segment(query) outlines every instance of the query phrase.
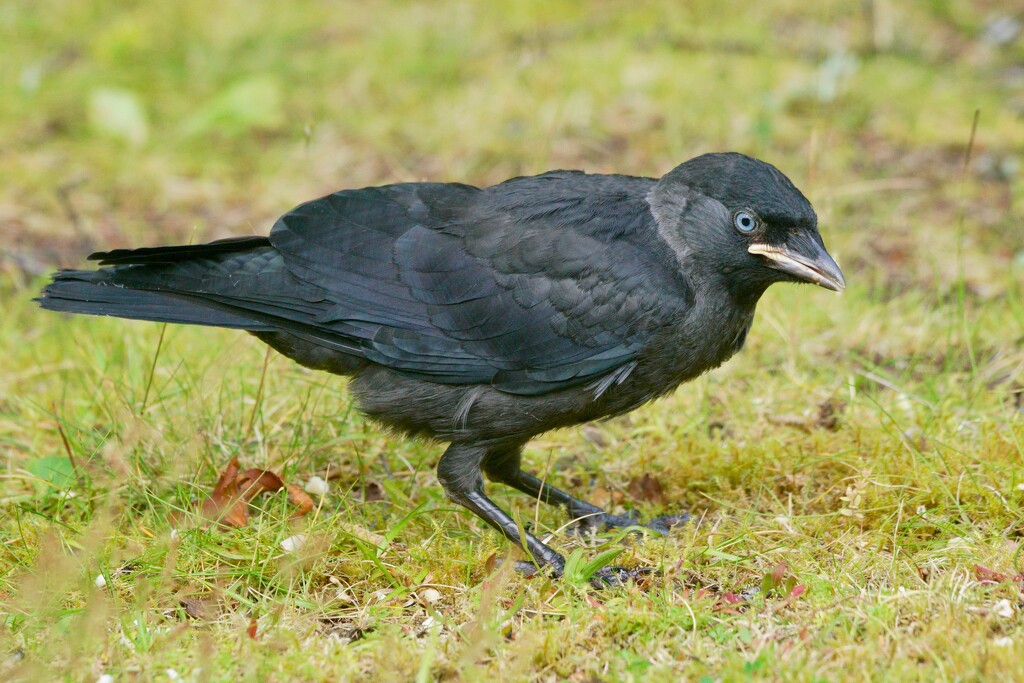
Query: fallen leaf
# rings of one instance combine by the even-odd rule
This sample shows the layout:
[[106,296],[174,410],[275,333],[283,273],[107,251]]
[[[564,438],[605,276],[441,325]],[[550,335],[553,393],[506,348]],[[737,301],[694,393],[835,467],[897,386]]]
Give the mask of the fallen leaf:
[[[989,585],[1003,583],[1008,581],[1012,581],[1019,584],[1024,584],[1024,574],[1020,573],[1013,576],[975,564],[974,568],[976,580],[982,584]],[[1021,589],[1024,590],[1024,585]]]
[[237,457],[232,459],[220,475],[212,493],[201,505],[203,515],[225,527],[240,528],[248,523],[248,502],[261,493],[278,491],[286,488],[290,499],[299,508],[293,516],[299,517],[308,514],[314,506],[312,498],[297,486],[285,483],[280,475],[270,471],[253,468],[241,472]]
[[739,595],[735,593],[727,592],[719,595],[717,603],[713,606],[713,611],[720,613],[740,614],[738,607],[745,604],[745,600]]
[[239,492],[238,485],[239,467],[238,458],[232,458],[225,469],[220,475],[211,495],[202,502],[201,510],[204,516],[226,527],[240,528],[245,526],[248,520],[248,509]]
[[664,489],[659,480],[648,473],[644,473],[641,477],[635,477],[631,479],[628,485],[628,491],[631,497],[635,500],[645,502],[652,502],[659,505],[664,505],[665,501]]
[[251,640],[257,640],[258,638],[257,630],[258,626],[256,618],[252,617],[248,626],[247,630],[247,634]]
[[974,568],[977,581],[983,584],[995,584],[1007,581],[1010,578],[1004,573],[989,569],[976,564]]
[[238,488],[244,500],[249,501],[262,492],[275,492],[286,486],[280,476],[270,471],[251,468],[241,473],[238,478]]
[[201,599],[188,597],[189,598],[182,598],[179,603],[189,617],[198,620],[207,620],[211,618],[212,612],[207,602]]

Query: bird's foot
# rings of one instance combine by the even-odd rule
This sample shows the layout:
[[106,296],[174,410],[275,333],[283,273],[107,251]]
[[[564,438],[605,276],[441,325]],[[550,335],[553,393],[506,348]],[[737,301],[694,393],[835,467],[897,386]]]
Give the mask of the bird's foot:
[[638,515],[634,510],[624,515],[614,515],[607,513],[582,517],[573,529],[578,533],[605,531],[630,527],[645,527],[661,535],[667,535],[673,527],[681,525],[689,521],[693,517],[686,513],[660,516],[645,522],[641,522]]
[[621,586],[631,582],[642,584],[651,576],[656,573],[655,568],[644,566],[629,568],[618,566],[605,566],[596,572],[590,579],[590,584],[597,589]]
[[[590,585],[598,590],[602,589],[623,586],[631,582],[641,584],[656,573],[656,569],[652,567],[641,566],[630,568],[620,566],[610,565],[597,570],[589,579]],[[542,575],[547,575],[553,578],[561,578],[563,574],[562,568],[549,565],[538,568],[534,563],[525,560],[515,561],[513,567],[518,574],[531,578]]]

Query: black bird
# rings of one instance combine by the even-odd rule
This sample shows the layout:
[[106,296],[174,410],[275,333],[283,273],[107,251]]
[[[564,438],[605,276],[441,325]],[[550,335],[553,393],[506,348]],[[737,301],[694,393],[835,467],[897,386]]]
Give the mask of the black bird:
[[[118,250],[90,255],[103,269],[59,271],[37,301],[50,310],[246,330],[303,366],[352,377],[350,386],[362,411],[390,428],[449,442],[436,471],[449,498],[474,512],[557,576],[565,565],[563,557],[529,533],[523,537],[512,518],[484,495],[483,475],[550,503],[565,506],[571,516],[597,528],[630,524],[537,479],[520,468],[521,450],[530,438],[548,430],[625,413],[720,365],[743,346],[760,295],[774,282],[810,282],[838,292],[846,286],[841,272],[824,247],[811,204],[774,166],[741,154],[725,153],[695,157],[658,179],[564,171],[515,178],[486,189],[455,183],[406,183],[338,192],[299,206],[278,220],[267,237],[242,237],[197,245]],[[651,524],[661,530],[679,519],[668,517]]]

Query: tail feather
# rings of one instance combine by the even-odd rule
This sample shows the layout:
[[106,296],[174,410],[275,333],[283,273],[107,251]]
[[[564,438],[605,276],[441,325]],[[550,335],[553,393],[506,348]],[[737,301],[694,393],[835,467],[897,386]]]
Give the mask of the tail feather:
[[99,262],[101,266],[116,265],[166,264],[200,258],[204,258],[262,247],[270,247],[270,240],[264,236],[250,236],[223,239],[200,245],[166,246],[149,248],[119,249],[91,254],[87,259]]
[[40,297],[35,299],[44,309],[63,312],[125,318],[158,322],[190,324],[260,331],[270,331],[274,327],[237,311],[227,310],[218,306],[205,305],[203,299],[181,294],[132,289],[111,282],[108,271],[63,270],[55,274],[52,282],[44,288]]

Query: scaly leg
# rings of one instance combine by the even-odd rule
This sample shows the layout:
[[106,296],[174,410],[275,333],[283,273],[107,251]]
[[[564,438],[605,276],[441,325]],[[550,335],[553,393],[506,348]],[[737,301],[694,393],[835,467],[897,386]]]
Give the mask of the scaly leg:
[[578,520],[581,530],[606,530],[631,526],[645,526],[661,534],[667,534],[673,526],[684,523],[690,519],[689,514],[669,515],[658,517],[644,524],[634,517],[625,515],[612,515],[593,505],[577,498],[568,493],[546,483],[521,469],[521,450],[516,447],[490,451],[482,461],[482,466],[489,479],[512,487],[546,503],[566,507],[571,519]]

